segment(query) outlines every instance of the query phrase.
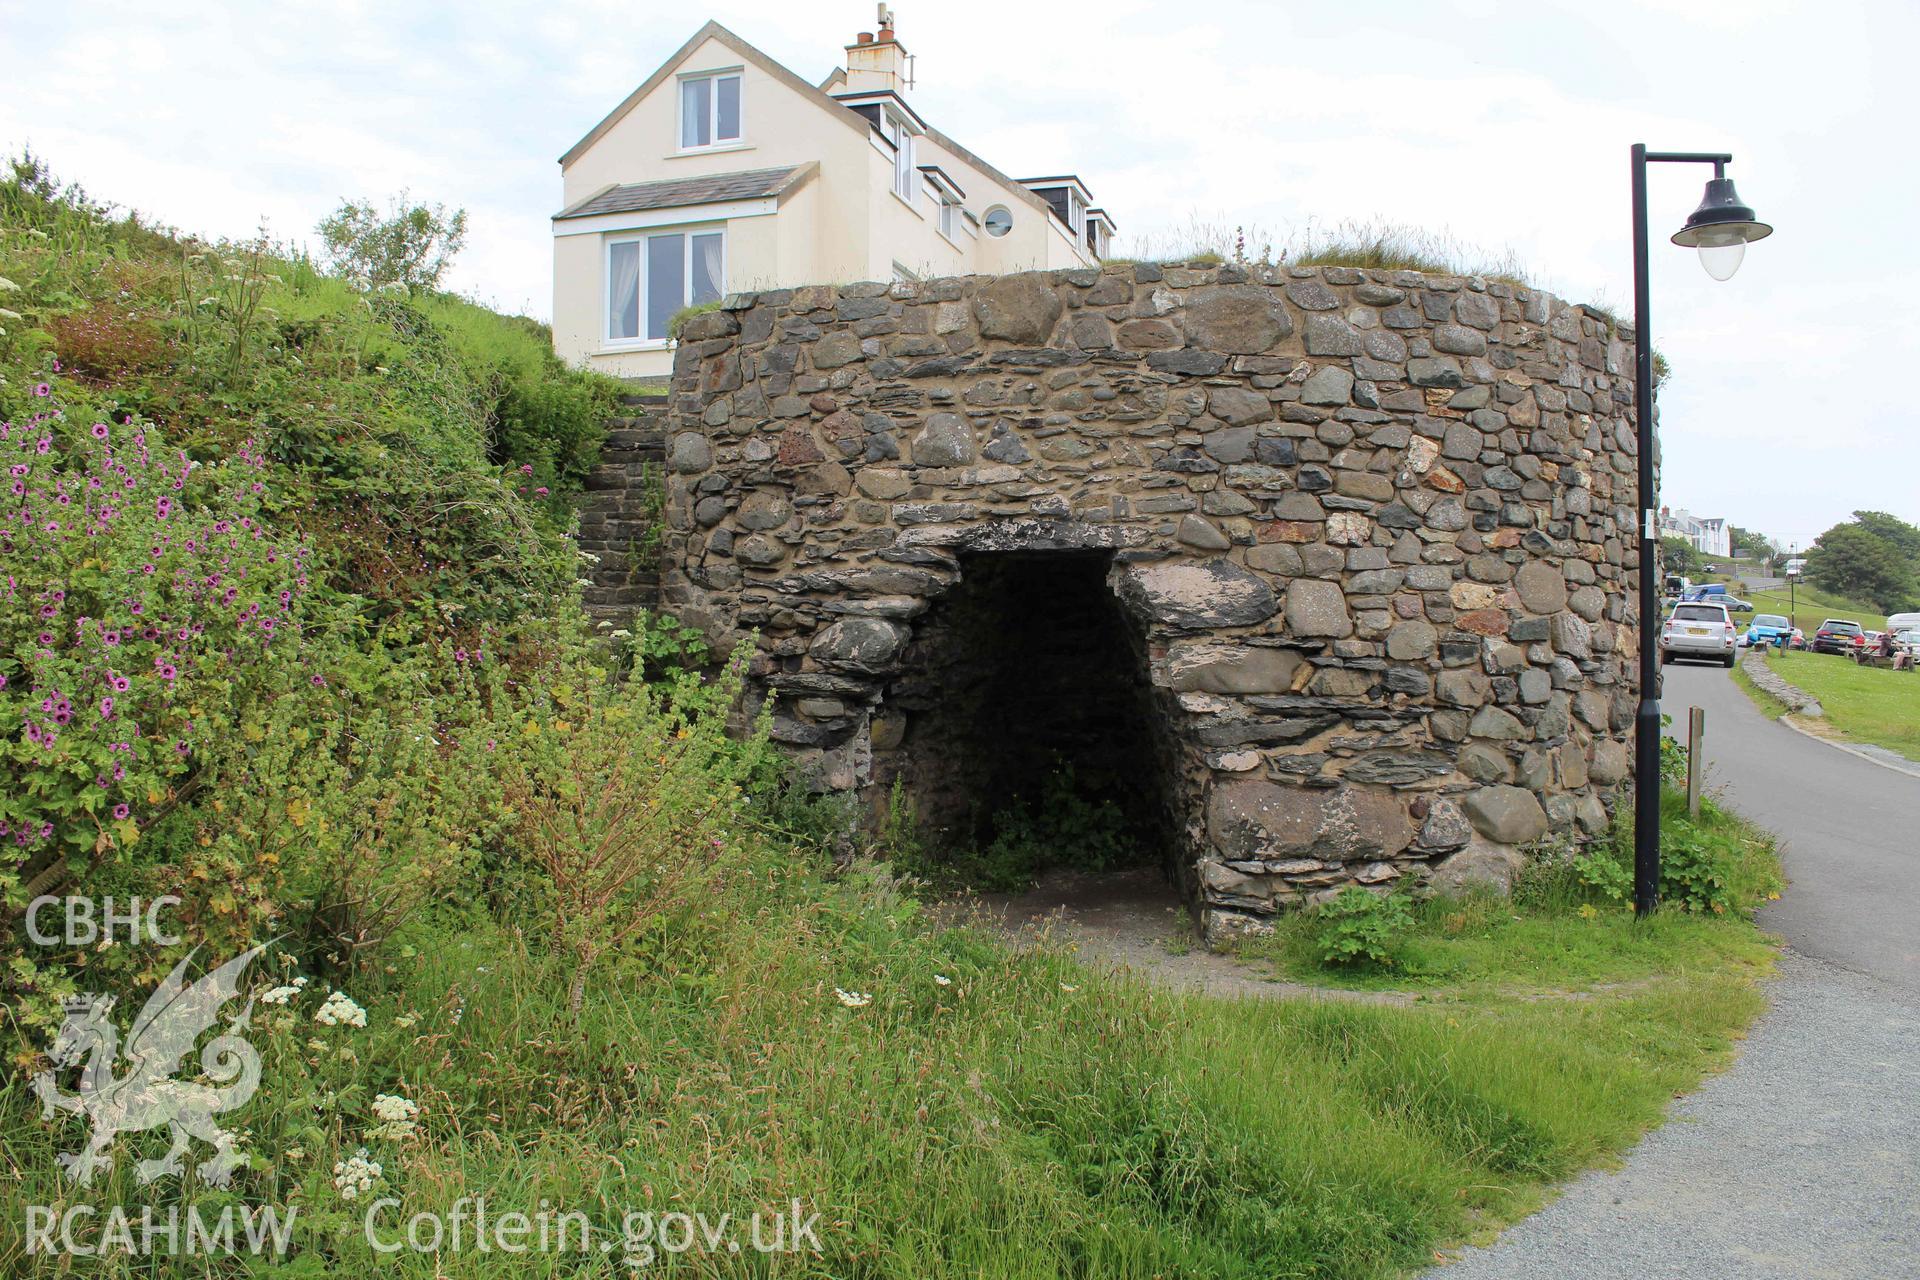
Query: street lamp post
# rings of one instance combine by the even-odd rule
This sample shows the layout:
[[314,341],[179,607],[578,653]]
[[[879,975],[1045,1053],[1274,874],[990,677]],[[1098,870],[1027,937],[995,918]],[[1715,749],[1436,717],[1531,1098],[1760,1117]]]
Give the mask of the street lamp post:
[[1772,227],[1757,221],[1752,209],[1742,204],[1724,170],[1733,157],[1723,153],[1649,152],[1643,143],[1631,148],[1632,178],[1636,362],[1636,420],[1640,517],[1638,614],[1640,693],[1636,722],[1635,804],[1635,912],[1643,917],[1657,905],[1660,874],[1659,837],[1660,811],[1659,744],[1660,737],[1658,623],[1658,585],[1656,581],[1657,511],[1654,460],[1654,386],[1649,314],[1648,220],[1646,182],[1648,163],[1712,164],[1715,170],[1700,204],[1671,242],[1699,250],[1702,266],[1715,280],[1728,280],[1739,267],[1747,244],[1771,234]]

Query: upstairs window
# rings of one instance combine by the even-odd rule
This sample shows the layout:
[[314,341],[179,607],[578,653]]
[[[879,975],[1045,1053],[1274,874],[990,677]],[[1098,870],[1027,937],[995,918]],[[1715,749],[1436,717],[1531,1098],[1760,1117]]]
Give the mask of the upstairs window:
[[943,192],[940,197],[938,228],[941,234],[949,240],[957,242],[960,232],[961,205],[950,196]]
[[741,78],[738,73],[685,79],[681,81],[680,146],[682,150],[702,148],[739,141],[741,137]]
[[911,206],[914,196],[914,190],[920,179],[914,160],[914,136],[899,117],[888,112],[883,118],[882,133],[894,146],[893,191]]
[[717,301],[725,291],[725,233],[717,229],[697,231],[666,231],[611,240],[607,244],[607,310],[606,339],[611,345],[666,341],[670,317],[684,307]]

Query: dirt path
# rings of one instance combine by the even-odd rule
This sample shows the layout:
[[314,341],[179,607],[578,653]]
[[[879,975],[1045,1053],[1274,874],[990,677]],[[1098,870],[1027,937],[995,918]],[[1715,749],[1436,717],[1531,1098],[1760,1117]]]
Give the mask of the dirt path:
[[989,894],[944,908],[957,919],[973,915],[1019,947],[1047,937],[1074,946],[1080,958],[1096,965],[1125,970],[1170,989],[1221,996],[1269,999],[1322,999],[1381,1004],[1410,1004],[1417,998],[1409,993],[1352,991],[1281,981],[1272,977],[1270,966],[1245,963],[1200,946],[1187,912],[1157,871],[1144,869],[1099,874],[1050,871],[1035,888],[1019,894]]

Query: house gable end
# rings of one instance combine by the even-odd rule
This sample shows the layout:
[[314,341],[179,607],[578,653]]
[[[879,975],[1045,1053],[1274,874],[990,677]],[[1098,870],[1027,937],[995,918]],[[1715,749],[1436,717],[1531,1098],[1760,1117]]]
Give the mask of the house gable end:
[[560,158],[559,162],[564,170],[606,135],[643,101],[668,80],[709,40],[719,43],[762,72],[852,129],[864,132],[869,128],[868,122],[717,22],[708,21],[635,90]]

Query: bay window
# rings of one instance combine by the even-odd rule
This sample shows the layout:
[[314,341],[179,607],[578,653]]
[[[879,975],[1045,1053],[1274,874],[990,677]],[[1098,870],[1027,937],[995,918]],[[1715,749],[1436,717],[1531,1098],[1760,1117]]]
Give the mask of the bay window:
[[741,77],[738,73],[690,78],[681,80],[680,127],[680,148],[684,150],[702,148],[737,142],[741,139]]
[[670,318],[682,308],[717,301],[725,291],[725,233],[718,228],[709,230],[679,229],[612,238],[606,242],[606,340],[610,345],[666,342]]

